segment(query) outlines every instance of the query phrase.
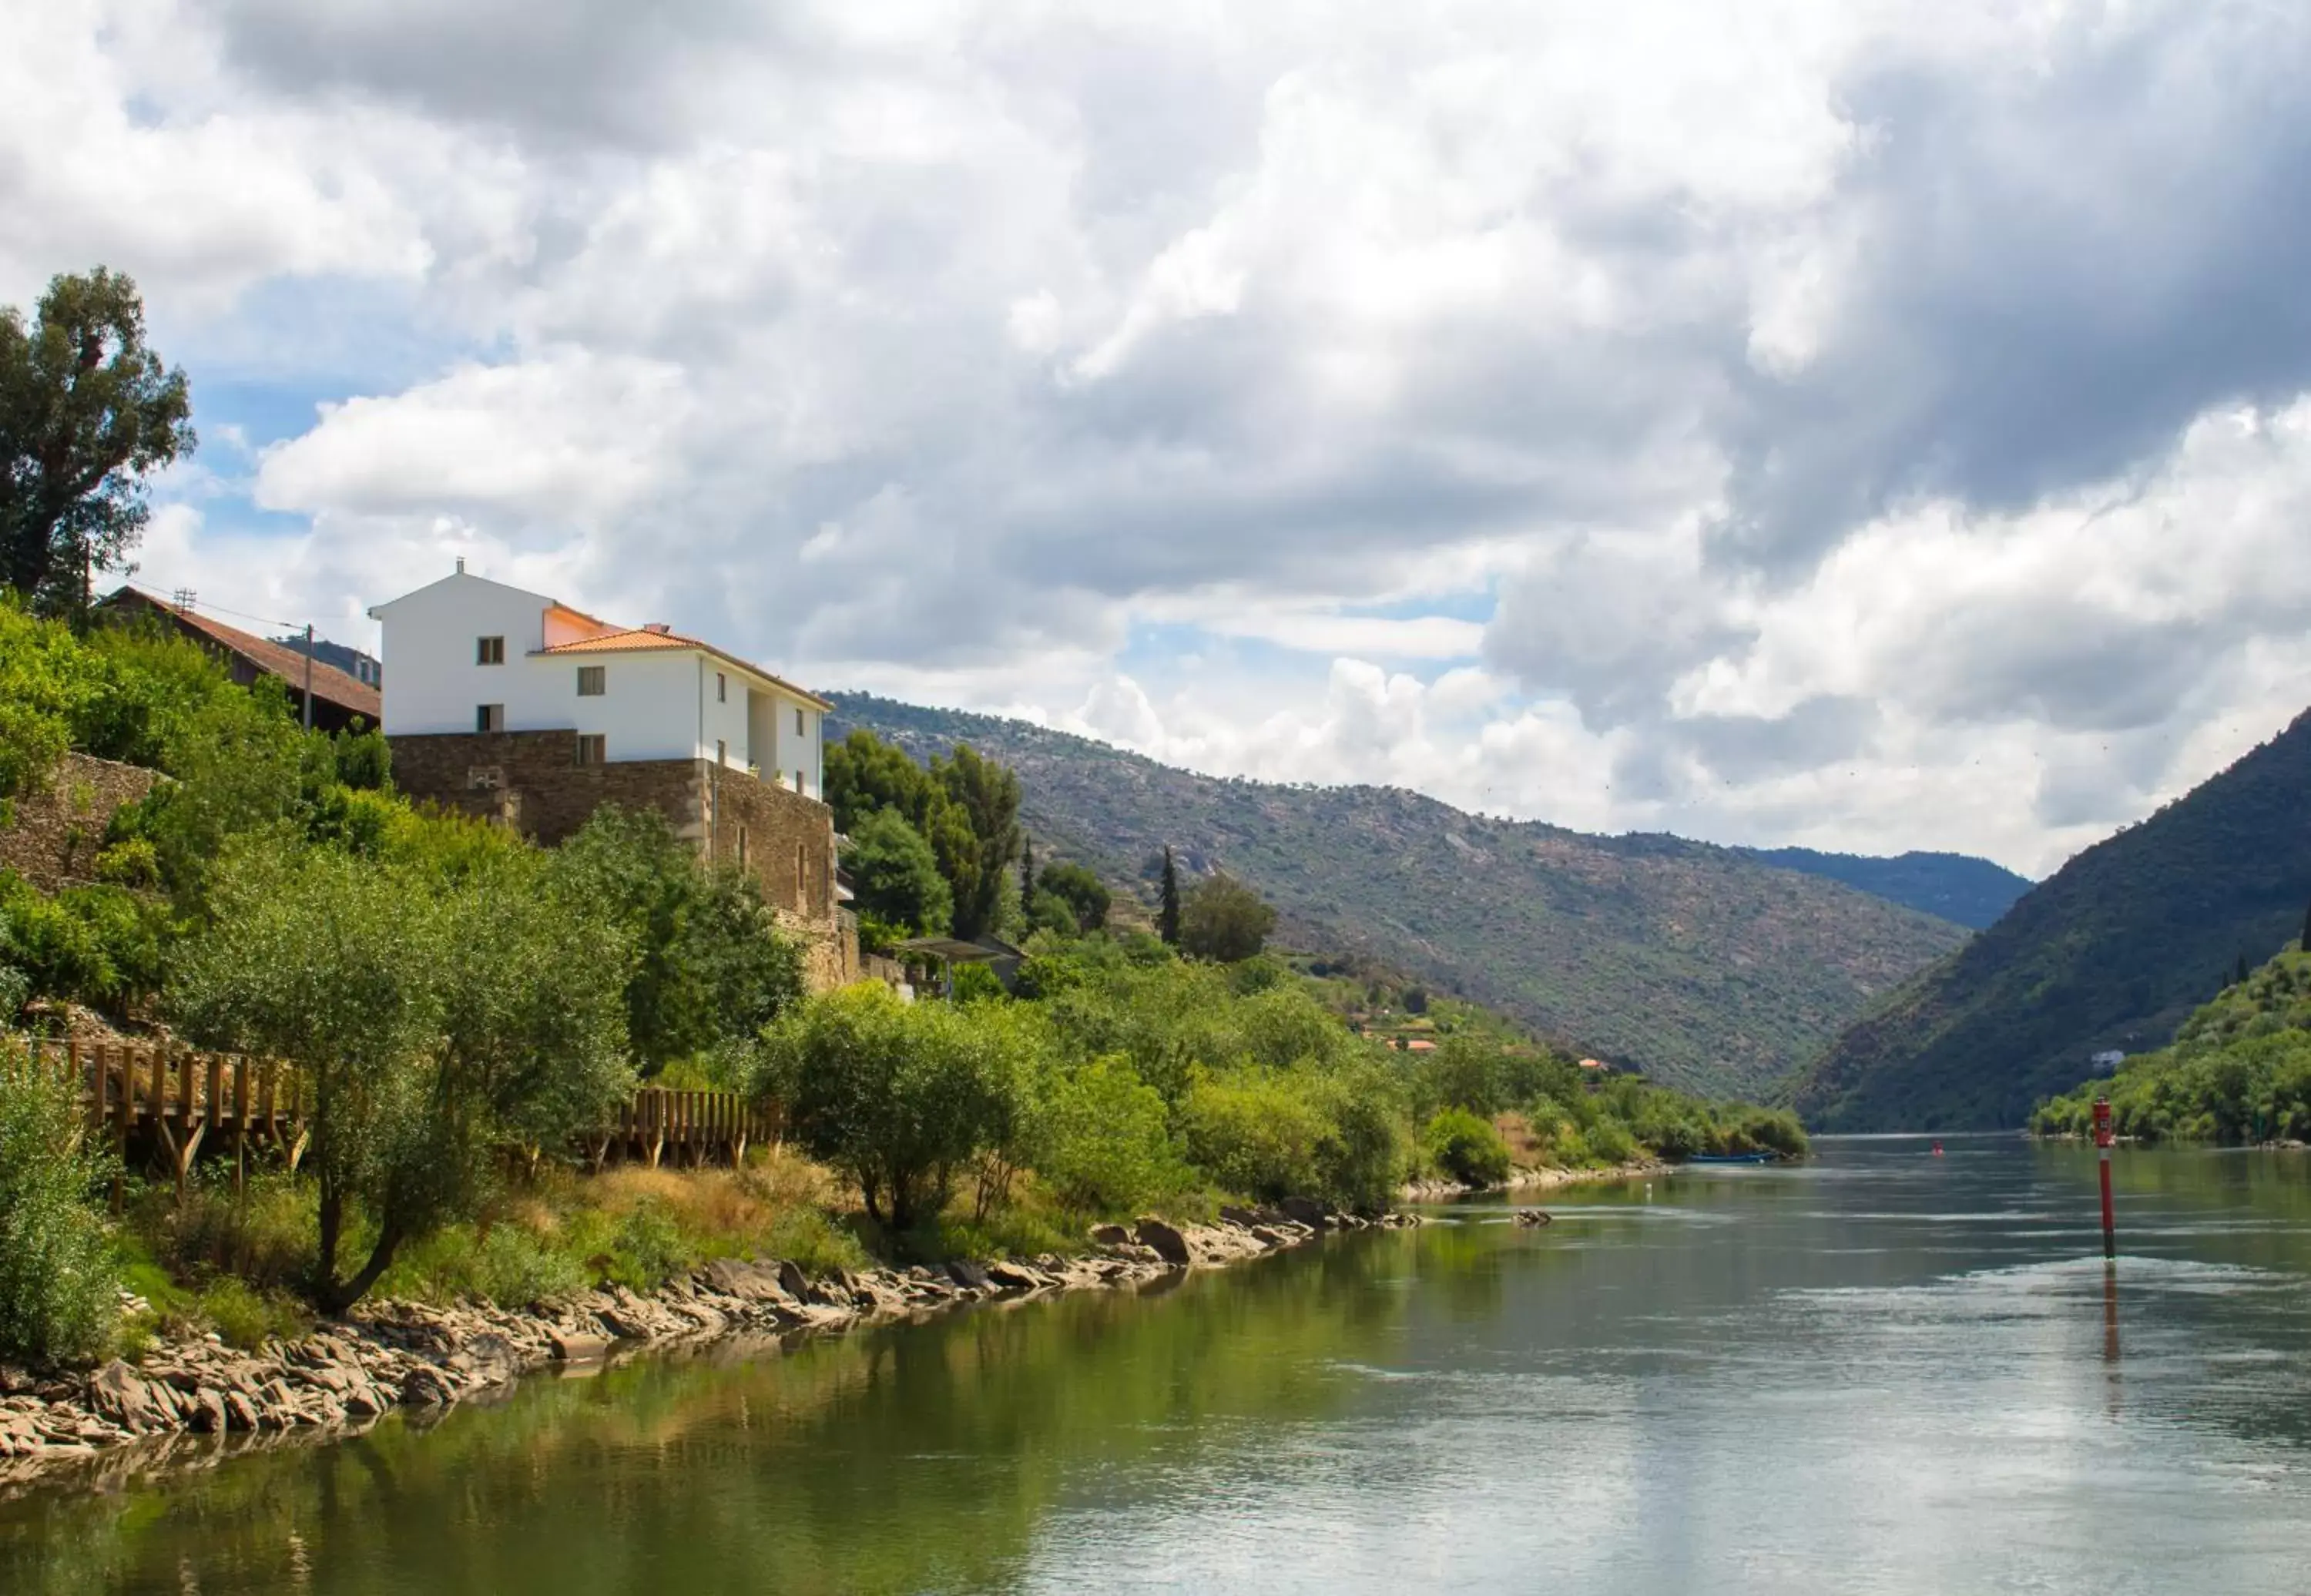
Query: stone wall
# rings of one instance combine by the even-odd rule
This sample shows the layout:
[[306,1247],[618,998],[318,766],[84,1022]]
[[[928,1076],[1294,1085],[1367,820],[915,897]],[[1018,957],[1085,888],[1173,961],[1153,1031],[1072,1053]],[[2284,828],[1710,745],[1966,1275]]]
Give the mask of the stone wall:
[[13,824],[0,828],[0,868],[12,869],[45,892],[93,878],[95,858],[114,810],[144,797],[160,776],[150,769],[68,753],[39,788],[14,795]]
[[580,765],[574,730],[400,736],[390,739],[395,782],[408,796],[511,826],[549,846],[568,839],[603,803],[657,810],[711,860],[738,864],[754,876],[784,926],[804,944],[807,973],[814,990],[855,979],[855,932],[846,944],[833,897],[835,858],[832,811],[823,804],[735,769],[702,760],[630,761]]

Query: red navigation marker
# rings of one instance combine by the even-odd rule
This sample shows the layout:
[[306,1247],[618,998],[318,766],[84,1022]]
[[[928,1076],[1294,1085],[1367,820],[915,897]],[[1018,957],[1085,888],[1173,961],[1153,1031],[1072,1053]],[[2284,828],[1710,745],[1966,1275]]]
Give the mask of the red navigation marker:
[[2107,1098],[2097,1097],[2092,1106],[2094,1135],[2098,1156],[2102,1225],[2106,1260],[2115,1260],[2115,1221],[2110,1159],[2114,1139],[2111,1106]]

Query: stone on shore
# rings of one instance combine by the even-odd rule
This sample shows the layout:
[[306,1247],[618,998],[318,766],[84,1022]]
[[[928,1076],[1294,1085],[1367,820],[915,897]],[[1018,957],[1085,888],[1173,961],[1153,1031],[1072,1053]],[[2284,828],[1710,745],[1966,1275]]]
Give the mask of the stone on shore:
[[1194,1262],[1194,1256],[1186,1239],[1179,1230],[1162,1220],[1150,1217],[1143,1217],[1137,1221],[1136,1229],[1137,1239],[1141,1244],[1152,1249],[1164,1263],[1173,1266],[1186,1266]]

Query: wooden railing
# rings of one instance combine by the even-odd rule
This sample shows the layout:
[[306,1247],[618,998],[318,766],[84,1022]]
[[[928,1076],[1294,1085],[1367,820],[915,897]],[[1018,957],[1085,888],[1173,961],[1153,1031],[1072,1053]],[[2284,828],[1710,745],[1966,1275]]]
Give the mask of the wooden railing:
[[[87,1106],[89,1134],[110,1142],[126,1167],[136,1155],[166,1168],[182,1193],[195,1162],[204,1152],[232,1158],[237,1186],[245,1176],[251,1155],[278,1156],[293,1171],[310,1141],[301,1118],[295,1069],[280,1060],[118,1041],[66,1042],[31,1039],[31,1060],[76,1084]],[[747,1146],[772,1141],[781,1129],[778,1113],[737,1093],[644,1087],[636,1091],[610,1127],[578,1140],[593,1168],[631,1158],[655,1169],[667,1162],[691,1166],[742,1163]]]

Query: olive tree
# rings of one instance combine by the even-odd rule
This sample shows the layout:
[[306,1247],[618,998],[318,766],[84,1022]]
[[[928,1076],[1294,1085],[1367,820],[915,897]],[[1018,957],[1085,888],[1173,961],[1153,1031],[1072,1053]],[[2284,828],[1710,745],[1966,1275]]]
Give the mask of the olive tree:
[[1276,922],[1276,911],[1251,889],[1222,872],[1200,883],[1187,894],[1181,911],[1179,943],[1184,951],[1195,956],[1228,964],[1258,955]]
[[[478,1210],[498,1147],[554,1142],[603,1117],[632,1083],[623,1063],[624,983],[631,947],[615,925],[583,900],[554,891],[535,854],[508,850],[451,876],[409,862],[365,860],[266,831],[231,844],[212,881],[210,926],[188,942],[170,984],[169,1007],[189,1034],[211,1045],[279,1056],[295,1067],[300,1120],[310,1138],[308,1163],[318,1189],[315,1302],[340,1313],[367,1292],[403,1245]],[[370,1253],[349,1276],[341,1269],[342,1242],[357,1216],[373,1227]]]

